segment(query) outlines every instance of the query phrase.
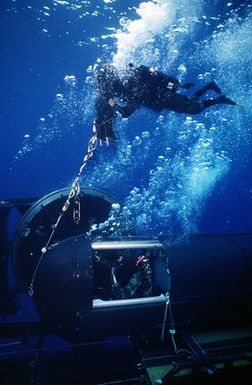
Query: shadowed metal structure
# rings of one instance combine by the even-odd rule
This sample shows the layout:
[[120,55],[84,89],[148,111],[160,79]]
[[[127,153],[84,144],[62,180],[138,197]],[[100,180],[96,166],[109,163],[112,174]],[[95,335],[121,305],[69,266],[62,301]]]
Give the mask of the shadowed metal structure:
[[[151,241],[139,240],[137,242],[126,239],[119,242],[115,241],[90,243],[83,235],[62,241],[48,250],[40,266],[34,287],[34,298],[42,321],[48,331],[68,340],[94,340],[103,338],[107,336],[129,334],[140,334],[162,323],[164,316],[164,311],[167,298],[165,294],[169,292],[170,287],[169,270],[167,273],[167,258],[161,243],[156,240]],[[138,255],[142,255],[148,253],[148,257],[151,262],[153,291],[146,297],[142,289],[138,295],[124,297],[113,292],[112,271],[118,267],[117,259],[124,260],[123,269],[127,276],[127,282],[131,278],[134,262]],[[120,271],[117,277],[120,282]]]
[[[16,230],[12,245],[11,254],[15,276],[21,289],[27,292],[31,281],[33,272],[41,254],[41,250],[47,242],[54,225],[70,191],[67,187],[53,192],[47,195],[33,204],[25,214],[21,220]],[[85,234],[92,224],[102,222],[106,220],[109,214],[112,203],[117,202],[114,197],[99,190],[94,189],[82,188],[80,192],[80,221],[78,225],[74,224],[73,217],[74,201],[72,200],[69,208],[62,218],[60,225],[54,235],[52,243],[77,235]]]
[[[11,251],[14,272],[21,289],[28,293],[34,270],[38,267],[34,282],[34,299],[43,324],[48,332],[53,333],[63,338],[71,340],[103,338],[108,335],[139,333],[163,322],[164,310],[170,288],[170,282],[167,257],[164,246],[158,239],[129,238],[91,243],[85,235],[93,223],[101,223],[107,219],[112,205],[116,200],[103,192],[91,189],[82,189],[80,196],[80,221],[77,226],[72,218],[73,204],[63,217],[46,252],[38,266],[41,255],[41,249],[45,246],[61,208],[64,203],[68,192],[66,188],[52,193],[41,199],[32,206],[23,217],[15,233]],[[143,270],[134,271],[137,258],[143,254],[148,256],[152,287],[147,296],[145,288],[139,289],[143,284],[144,275]],[[135,288],[131,294],[120,293],[131,279],[136,279]],[[116,280],[117,292],[112,281],[117,274]]]
[[[82,189],[80,197],[81,219],[78,225],[74,224],[72,216],[72,207],[68,210],[55,234],[53,239],[39,266],[34,284],[34,300],[43,324],[47,331],[68,340],[96,340],[110,335],[131,334],[138,334],[163,324],[168,303],[172,305],[176,325],[194,326],[225,323],[231,321],[243,323],[251,321],[250,299],[252,292],[251,268],[252,236],[248,234],[193,235],[179,242],[175,237],[139,237],[131,236],[119,238],[102,239],[92,242],[86,238],[86,233],[93,223],[101,223],[107,219],[112,205],[117,200],[102,191],[91,189]],[[21,289],[27,292],[38,260],[68,193],[67,188],[52,193],[36,202],[24,215],[15,233],[11,251],[14,273]],[[140,272],[144,276],[143,270],[136,268],[138,258],[144,258],[149,264],[149,282],[151,277],[151,290],[144,289]],[[134,279],[136,289],[131,292]]]

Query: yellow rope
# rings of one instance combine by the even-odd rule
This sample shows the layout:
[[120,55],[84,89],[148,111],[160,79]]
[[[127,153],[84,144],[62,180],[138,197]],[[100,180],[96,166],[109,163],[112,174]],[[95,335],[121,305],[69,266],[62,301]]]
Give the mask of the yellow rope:
[[69,208],[71,199],[78,196],[80,192],[79,179],[86,165],[90,159],[94,156],[94,152],[96,148],[97,144],[97,136],[95,133],[91,138],[88,143],[88,149],[86,154],[84,157],[78,173],[71,186],[71,189],[59,215],[51,233],[47,242],[45,246],[41,250],[42,253],[38,262],[34,270],[30,285],[29,286],[29,295],[32,296],[33,294],[33,287],[35,278],[39,267],[42,261],[44,254],[45,254],[55,232],[57,227],[59,224],[63,216],[68,209]]

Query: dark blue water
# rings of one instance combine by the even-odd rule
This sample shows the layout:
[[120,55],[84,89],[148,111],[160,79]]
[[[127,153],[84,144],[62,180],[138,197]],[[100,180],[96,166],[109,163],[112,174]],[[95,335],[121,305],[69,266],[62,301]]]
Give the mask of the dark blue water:
[[98,64],[113,61],[119,71],[124,72],[129,62],[151,66],[178,77],[181,81],[195,82],[197,89],[214,78],[225,94],[243,106],[236,107],[223,105],[214,107],[201,114],[192,117],[167,111],[159,114],[141,109],[127,120],[118,116],[116,124],[119,140],[113,147],[97,147],[97,162],[93,162],[83,171],[81,186],[99,188],[117,197],[123,207],[119,227],[136,226],[138,233],[145,234],[208,232],[251,232],[252,197],[251,156],[251,119],[252,89],[251,80],[252,56],[252,18],[250,1],[211,1],[193,0],[122,1],[116,0],[76,1],[44,0],[6,0],[1,2],[1,114],[1,150],[0,157],[1,199],[28,197],[40,197],[52,191],[70,185],[78,170],[92,133],[95,94],[94,75]]

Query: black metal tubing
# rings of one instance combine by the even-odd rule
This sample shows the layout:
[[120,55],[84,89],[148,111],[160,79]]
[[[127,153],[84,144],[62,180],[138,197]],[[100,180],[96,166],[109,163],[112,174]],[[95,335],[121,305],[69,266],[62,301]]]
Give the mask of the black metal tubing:
[[10,250],[10,246],[11,236],[9,230],[9,220],[12,210],[15,209],[22,215],[27,211],[36,200],[36,198],[31,198],[29,199],[25,198],[23,199],[12,199],[8,200],[0,201],[0,314],[11,314],[16,312],[18,307],[18,302],[16,298],[10,291],[9,283],[8,278],[8,265]]

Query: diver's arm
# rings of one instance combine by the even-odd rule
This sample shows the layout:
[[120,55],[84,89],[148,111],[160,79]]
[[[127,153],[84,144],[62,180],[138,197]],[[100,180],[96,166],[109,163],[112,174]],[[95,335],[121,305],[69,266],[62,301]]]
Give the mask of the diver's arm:
[[127,106],[121,107],[120,106],[116,104],[114,108],[115,108],[115,110],[119,112],[124,118],[126,118],[133,114],[134,112],[137,108],[137,106],[132,104],[128,104]]
[[117,111],[125,118],[126,118],[133,114],[136,109],[137,109],[138,105],[133,103],[129,103],[125,106],[121,107],[112,99],[109,100],[109,105],[115,109]]

